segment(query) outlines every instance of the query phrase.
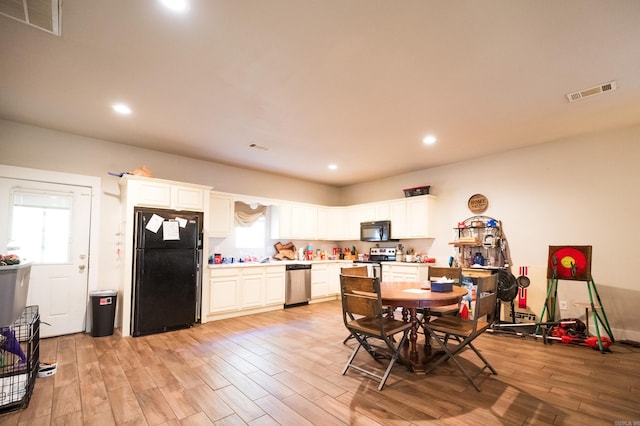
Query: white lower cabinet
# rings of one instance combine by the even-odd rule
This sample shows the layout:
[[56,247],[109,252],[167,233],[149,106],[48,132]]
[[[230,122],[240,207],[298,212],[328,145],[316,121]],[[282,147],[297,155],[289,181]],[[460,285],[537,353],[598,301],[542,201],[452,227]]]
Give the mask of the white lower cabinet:
[[209,268],[209,295],[207,315],[208,320],[220,318],[226,318],[275,309],[281,309],[284,303],[285,285],[285,265],[275,266],[256,266],[233,268],[225,267]]
[[428,264],[413,263],[404,263],[400,262],[396,263],[388,262],[390,263],[382,263],[382,281],[399,281],[420,282],[425,282],[428,278]]
[[222,268],[219,270],[210,269],[210,278],[209,282],[210,286],[209,299],[209,313],[231,311],[239,309],[240,305],[240,288],[241,272],[240,268]]
[[311,271],[311,299],[328,296],[329,286],[329,272],[328,264],[313,264]]
[[340,295],[340,278],[339,278],[342,264],[338,263],[329,263],[328,266],[328,295]]
[[342,266],[353,264],[350,262],[327,261],[319,264],[315,262],[312,266],[311,275],[312,275],[311,290],[311,299],[329,298],[334,299],[340,294],[340,284],[339,277]]
[[240,288],[241,298],[241,309],[259,307],[264,304],[264,289],[266,280],[264,268],[256,268],[254,267],[243,271]]
[[265,294],[265,305],[283,305],[285,301],[285,269],[281,266],[268,266],[266,269]]

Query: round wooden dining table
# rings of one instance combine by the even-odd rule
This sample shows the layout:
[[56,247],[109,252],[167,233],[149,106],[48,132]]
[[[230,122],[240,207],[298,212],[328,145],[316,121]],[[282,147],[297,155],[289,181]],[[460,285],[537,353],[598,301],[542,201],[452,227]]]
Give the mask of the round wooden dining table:
[[381,286],[381,297],[383,305],[389,305],[394,311],[398,307],[402,308],[403,320],[411,322],[412,326],[410,332],[408,350],[403,359],[408,362],[413,371],[419,374],[425,374],[425,364],[432,358],[429,336],[425,336],[424,348],[421,348],[417,341],[418,333],[418,325],[417,310],[440,306],[445,306],[459,303],[467,293],[467,289],[454,285],[451,292],[432,292],[428,284],[426,286],[418,282],[392,281],[382,281]]

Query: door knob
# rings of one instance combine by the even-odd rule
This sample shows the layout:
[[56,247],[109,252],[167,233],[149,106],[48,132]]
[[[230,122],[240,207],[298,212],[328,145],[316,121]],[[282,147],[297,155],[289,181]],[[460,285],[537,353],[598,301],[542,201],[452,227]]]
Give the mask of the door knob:
[[85,269],[86,267],[84,264],[83,265],[79,265],[79,268],[81,271]]

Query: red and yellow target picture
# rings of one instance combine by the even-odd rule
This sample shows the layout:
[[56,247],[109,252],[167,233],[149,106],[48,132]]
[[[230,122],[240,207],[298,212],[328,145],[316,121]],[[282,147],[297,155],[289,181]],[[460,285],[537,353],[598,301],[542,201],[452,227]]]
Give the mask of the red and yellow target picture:
[[547,276],[548,279],[556,279],[586,281],[591,280],[591,260],[592,246],[549,246],[549,252]]

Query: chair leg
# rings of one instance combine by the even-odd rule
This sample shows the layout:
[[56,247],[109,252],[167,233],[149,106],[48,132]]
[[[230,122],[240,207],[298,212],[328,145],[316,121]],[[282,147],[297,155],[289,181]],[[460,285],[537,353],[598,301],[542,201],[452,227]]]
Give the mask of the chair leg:
[[385,338],[385,342],[389,348],[394,352],[385,372],[378,387],[378,390],[381,391],[385,384],[390,373],[392,368],[398,359],[400,359],[400,349],[402,345],[407,338],[408,330],[403,333],[402,337],[399,343],[395,347]]
[[482,368],[489,368],[494,375],[495,375],[499,374],[497,372],[485,358],[475,347],[470,341],[468,345],[476,354],[483,362],[486,365]]
[[406,330],[403,335],[398,345],[394,346],[391,342],[389,338],[383,339],[387,346],[393,352],[390,360],[383,375],[381,376],[376,373],[352,364],[353,361],[362,346],[371,355],[374,360],[378,361],[381,357],[375,353],[372,346],[368,343],[367,338],[356,335],[354,337],[359,343],[348,360],[341,374],[345,375],[349,368],[351,368],[376,378],[380,380],[377,390],[382,390],[389,376],[391,371],[397,360],[401,359],[400,352],[402,345],[407,338],[408,330]]
[[345,375],[347,371],[351,365],[352,362],[355,358],[357,354],[362,346],[362,344],[360,341],[359,343],[352,353],[352,354],[349,358],[342,372],[342,375]]
[[476,389],[479,393],[481,391],[480,387],[466,370],[462,366],[455,356],[458,353],[466,346],[470,346],[473,350],[485,364],[481,371],[486,367],[490,368],[493,373],[497,374],[493,368],[472,344],[470,340],[466,343],[457,336],[454,336],[458,342],[458,344],[453,351],[447,346],[446,341],[449,337],[449,335],[445,336],[444,340],[440,338],[436,333],[430,333],[440,345],[445,352],[445,354],[433,363],[426,372],[427,373],[433,370],[436,366],[449,359],[453,360],[460,371],[465,375],[468,380]]

